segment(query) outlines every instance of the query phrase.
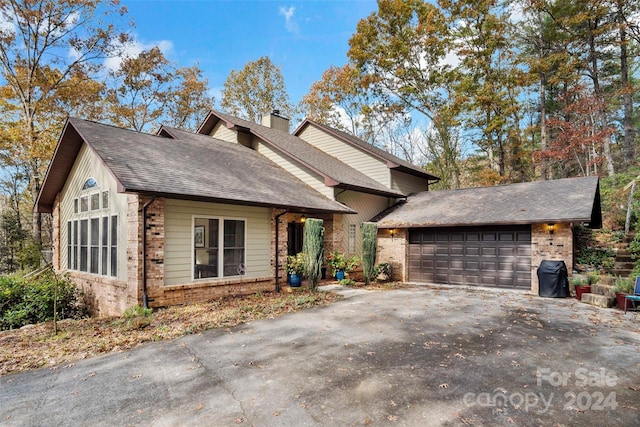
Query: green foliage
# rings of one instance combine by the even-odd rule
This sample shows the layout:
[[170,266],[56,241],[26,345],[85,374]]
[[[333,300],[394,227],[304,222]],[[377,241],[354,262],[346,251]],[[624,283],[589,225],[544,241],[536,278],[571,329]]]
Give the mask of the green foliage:
[[345,286],[351,286],[355,285],[356,282],[353,280],[345,277],[345,278],[340,280],[339,283],[340,285]]
[[575,235],[576,255],[575,259],[576,263],[588,268],[599,270],[609,271],[613,268],[615,260],[615,253],[610,247],[609,243],[605,238],[600,241],[600,234],[581,226],[577,226]]
[[287,273],[292,274],[302,274],[305,270],[306,261],[305,263],[306,256],[304,252],[301,252],[294,256],[287,256],[287,263],[286,265]]
[[343,271],[347,274],[354,270],[357,266],[359,262],[358,258],[354,256],[348,257],[343,253],[338,250],[336,250],[327,256],[327,263],[332,269],[332,273],[335,277],[336,271]]
[[305,270],[305,274],[307,277],[309,286],[313,291],[317,290],[317,286],[321,277],[321,272],[324,256],[324,231],[323,220],[320,219],[308,218],[305,224],[303,239],[303,247]]
[[123,314],[122,317],[126,319],[130,319],[138,317],[149,317],[153,312],[152,308],[145,308],[141,306],[132,306],[127,308]]
[[39,275],[27,278],[16,275],[0,277],[0,330],[12,329],[31,324],[53,320],[55,303],[58,319],[69,318],[81,318],[85,313],[82,303],[82,296],[75,284],[66,278],[61,278],[48,270]]
[[597,284],[599,282],[600,278],[600,274],[596,272],[591,272],[588,274],[587,281],[589,285]]
[[390,280],[392,277],[392,265],[389,263],[381,263],[375,266],[375,277],[379,277],[383,280]]
[[574,277],[571,278],[571,284],[575,286],[582,286],[586,284],[586,282],[583,278],[574,276]]
[[229,113],[241,118],[258,123],[262,114],[267,114],[275,110],[280,110],[285,116],[292,117],[295,113],[295,109],[292,105],[285,87],[284,78],[279,68],[266,55],[254,61],[250,61],[240,71],[232,70],[225,81],[222,91],[221,106]]
[[[154,311],[150,308],[146,308],[139,306],[131,306],[126,309],[122,316],[123,318],[121,323],[125,329],[130,330],[143,329],[151,324],[151,316]],[[187,330],[186,334],[190,333]]]
[[633,293],[634,287],[634,281],[628,278],[617,277],[615,281],[615,292],[622,293],[630,294]]
[[377,253],[377,224],[370,222],[364,222],[361,224],[362,238],[362,257],[363,271],[365,284],[369,284],[372,279],[373,281],[378,274],[375,268],[375,262]]

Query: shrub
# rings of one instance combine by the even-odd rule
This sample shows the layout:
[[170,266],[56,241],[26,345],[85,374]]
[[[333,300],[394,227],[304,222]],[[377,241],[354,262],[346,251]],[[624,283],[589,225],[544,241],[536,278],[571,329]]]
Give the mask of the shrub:
[[368,285],[378,274],[375,268],[375,264],[377,248],[377,224],[370,222],[364,222],[361,224],[362,236],[362,257],[363,271],[365,283]]
[[322,264],[324,256],[324,234],[325,230],[323,224],[323,220],[319,219],[310,218],[306,221],[303,238],[304,268],[310,288],[315,291],[320,280]]
[[619,277],[615,279],[615,292],[621,293],[632,294],[634,289],[634,283],[631,279]]
[[81,292],[68,278],[55,275],[52,271],[48,270],[36,276],[27,278],[16,275],[0,277],[0,330],[19,328],[27,324],[31,324],[53,320],[54,316],[54,305],[57,313],[57,319],[72,318],[79,318],[85,315]]

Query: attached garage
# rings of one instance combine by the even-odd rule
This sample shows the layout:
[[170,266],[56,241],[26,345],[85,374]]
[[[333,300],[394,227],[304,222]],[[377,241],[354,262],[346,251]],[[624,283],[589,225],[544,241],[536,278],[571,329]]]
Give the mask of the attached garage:
[[598,177],[583,177],[478,188],[420,192],[412,195],[375,219],[378,224],[378,262],[392,263],[395,280],[427,283],[475,286],[529,290],[533,293],[538,294],[537,269],[542,260],[563,260],[571,272],[573,264],[573,234],[575,225],[585,225],[592,228],[600,228],[602,223]]
[[442,228],[421,228],[409,230],[409,281],[420,282],[510,288],[531,289],[531,226],[519,226],[468,227]]

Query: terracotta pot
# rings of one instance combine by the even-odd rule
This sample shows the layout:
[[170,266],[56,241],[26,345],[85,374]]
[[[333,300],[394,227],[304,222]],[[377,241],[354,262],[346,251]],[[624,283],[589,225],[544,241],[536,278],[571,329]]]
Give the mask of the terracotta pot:
[[629,295],[625,293],[620,293],[616,292],[615,294],[616,296],[617,308],[621,310],[625,310],[625,303],[626,305],[626,309],[628,310],[633,308],[632,302],[630,300],[626,300],[625,296]]
[[579,286],[575,286],[576,293],[576,297],[580,302],[582,298],[582,294],[591,292],[591,287],[588,285],[577,285]]

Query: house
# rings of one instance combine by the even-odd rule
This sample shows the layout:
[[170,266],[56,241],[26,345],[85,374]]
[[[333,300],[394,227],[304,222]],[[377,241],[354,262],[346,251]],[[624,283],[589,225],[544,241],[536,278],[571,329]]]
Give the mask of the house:
[[83,288],[92,311],[99,315],[118,315],[131,305],[163,306],[209,300],[220,296],[250,293],[278,288],[283,281],[286,256],[301,250],[303,222],[308,216],[324,219],[326,251],[337,249],[356,255],[359,251],[359,226],[414,192],[427,190],[436,177],[389,154],[342,138],[341,133],[330,133],[322,126],[307,120],[297,131],[299,136],[289,134],[289,122],[276,114],[266,116],[262,125],[252,123],[212,110],[196,134],[163,126],[155,136],[74,118],[68,120],[60,137],[35,206],[36,211],[53,213],[53,265],[56,270],[65,272]]
[[458,190],[424,192],[409,196],[405,201],[376,218],[378,225],[379,258],[394,265],[396,278],[406,281],[459,285],[483,286],[529,290],[535,294],[539,293],[536,271],[542,260],[564,260],[570,272],[573,268],[574,248],[574,227],[580,223],[592,228],[600,228],[602,223],[598,177],[584,177]]

